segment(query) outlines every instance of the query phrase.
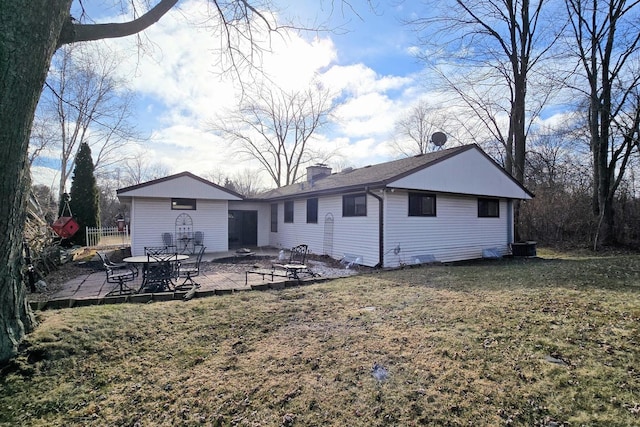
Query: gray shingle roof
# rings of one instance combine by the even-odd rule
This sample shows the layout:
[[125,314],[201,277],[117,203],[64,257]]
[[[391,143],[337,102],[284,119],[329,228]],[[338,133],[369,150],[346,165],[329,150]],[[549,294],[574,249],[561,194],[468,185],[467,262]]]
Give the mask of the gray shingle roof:
[[432,165],[446,158],[475,147],[475,144],[471,144],[437,151],[392,161],[336,173],[330,175],[311,182],[303,182],[274,189],[258,195],[254,199],[267,199],[271,200],[318,193],[342,192],[362,190],[366,187],[378,187]]

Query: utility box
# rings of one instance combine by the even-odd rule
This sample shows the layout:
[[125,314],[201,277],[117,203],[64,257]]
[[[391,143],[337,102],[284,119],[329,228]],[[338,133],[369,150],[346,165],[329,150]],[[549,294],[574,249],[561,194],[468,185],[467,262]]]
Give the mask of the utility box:
[[512,255],[519,257],[534,257],[537,255],[536,248],[536,241],[526,241],[524,242],[517,242],[511,244]]

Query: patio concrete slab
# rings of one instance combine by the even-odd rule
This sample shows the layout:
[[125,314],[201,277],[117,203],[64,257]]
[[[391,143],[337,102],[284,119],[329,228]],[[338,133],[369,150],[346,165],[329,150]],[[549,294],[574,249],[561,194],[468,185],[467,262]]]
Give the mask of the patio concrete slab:
[[[57,291],[51,295],[48,301],[35,301],[31,303],[32,309],[50,309],[125,302],[133,302],[144,303],[152,301],[183,299],[188,289],[172,292],[167,292],[148,294],[135,293],[128,295],[108,295],[112,290],[119,285],[106,282],[106,276],[104,271],[92,271],[72,279],[67,282]],[[305,283],[322,281],[332,278],[342,277],[351,275],[354,271],[344,270],[332,272],[331,277],[308,278],[299,282],[276,276],[272,280],[256,275],[245,275],[245,271],[251,269],[250,265],[244,264],[238,266],[237,272],[222,271],[215,271],[215,263],[209,263],[194,280],[199,284],[194,294],[189,297],[197,298],[208,296],[229,294],[242,291],[280,289]],[[243,254],[238,255],[234,252],[204,254],[202,262],[207,263],[216,260],[223,260],[233,263],[245,258]],[[255,256],[277,259],[278,251],[271,249],[254,252]],[[126,284],[136,291],[141,287],[142,278],[139,274],[134,281]]]

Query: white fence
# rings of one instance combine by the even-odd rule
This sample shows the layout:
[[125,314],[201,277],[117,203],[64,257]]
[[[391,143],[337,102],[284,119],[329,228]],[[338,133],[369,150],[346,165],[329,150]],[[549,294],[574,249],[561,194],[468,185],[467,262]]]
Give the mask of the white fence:
[[86,228],[86,241],[88,247],[96,247],[100,248],[113,247],[126,247],[130,246],[130,236],[128,226],[125,226],[124,231],[118,231],[118,227]]

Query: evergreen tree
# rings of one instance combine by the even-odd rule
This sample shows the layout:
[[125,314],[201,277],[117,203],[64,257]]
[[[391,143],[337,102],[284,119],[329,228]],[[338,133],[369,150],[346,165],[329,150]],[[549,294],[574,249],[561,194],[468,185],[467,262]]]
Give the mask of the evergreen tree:
[[94,174],[94,166],[91,154],[91,149],[87,143],[82,143],[77,154],[72,182],[70,195],[71,199],[70,204],[71,211],[79,226],[79,231],[70,239],[75,243],[83,246],[86,245],[86,227],[100,227],[100,197],[99,192]]

